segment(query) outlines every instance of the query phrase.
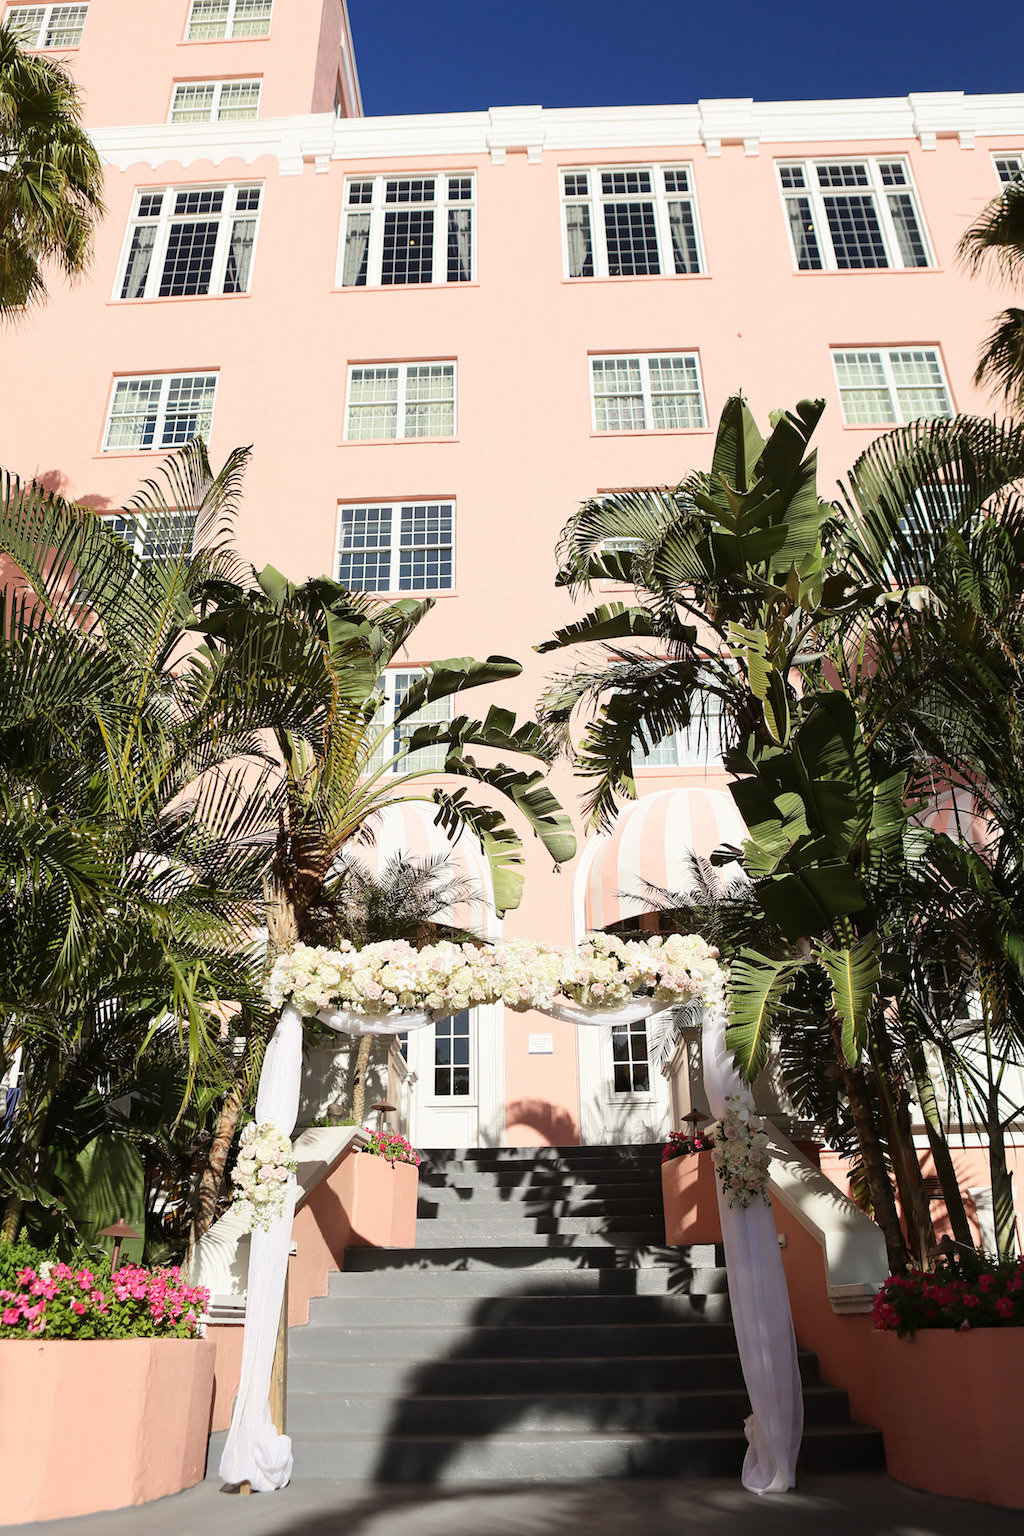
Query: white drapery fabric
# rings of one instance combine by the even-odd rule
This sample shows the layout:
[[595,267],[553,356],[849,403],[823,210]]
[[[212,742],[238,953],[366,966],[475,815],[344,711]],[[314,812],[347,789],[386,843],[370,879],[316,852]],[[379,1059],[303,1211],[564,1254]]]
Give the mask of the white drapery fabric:
[[561,1021],[576,1024],[618,1026],[630,1025],[676,1005],[657,1002],[652,998],[634,997],[631,1002],[617,1009],[589,1009],[568,1000],[553,1002],[546,1006],[536,1006],[534,1010]]
[[[749,1444],[742,1472],[742,1486],[755,1493],[782,1492],[794,1486],[796,1465],[803,1431],[803,1401],[790,1304],[773,1215],[770,1207],[757,1200],[743,1209],[729,1206],[720,1182],[716,1180],[731,1308],[743,1374],[752,1410],[744,1425]],[[753,1110],[753,1100],[748,1087],[738,1075],[725,1043],[726,1009],[724,1004],[705,1010],[702,1037],[704,1084],[711,1112],[718,1119],[727,1111],[726,1096],[738,1096]]]
[[[274,1428],[269,1407],[269,1392],[288,1262],[297,1185],[293,1174],[288,1183],[283,1210],[267,1232],[258,1227],[251,1234],[243,1347],[239,1389],[218,1471],[225,1482],[236,1485],[248,1480],[254,1491],[267,1492],[286,1486],[292,1471],[291,1439]],[[255,1110],[257,1124],[270,1123],[290,1139],[298,1112],[302,1059],[302,1018],[290,1003],[283,1010],[264,1057]]]
[[[277,1432],[270,1415],[269,1398],[275,1350],[285,1286],[296,1197],[296,1181],[293,1175],[288,1182],[283,1211],[267,1232],[258,1227],[251,1234],[243,1347],[239,1387],[228,1435],[219,1466],[220,1477],[233,1486],[248,1481],[254,1491],[267,1492],[285,1487],[290,1480],[293,1462],[290,1436]],[[257,1124],[270,1123],[290,1139],[297,1119],[302,1067],[302,1017],[291,1003],[285,1005],[264,1057],[255,1110]],[[432,1015],[412,1013],[376,1017],[326,1009],[318,1017],[329,1027],[353,1035],[368,1034],[393,1035],[434,1022]]]

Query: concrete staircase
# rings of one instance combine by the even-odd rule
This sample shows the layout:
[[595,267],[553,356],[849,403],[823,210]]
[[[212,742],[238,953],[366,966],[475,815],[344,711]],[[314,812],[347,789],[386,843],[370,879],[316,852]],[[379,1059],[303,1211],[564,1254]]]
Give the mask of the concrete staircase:
[[[288,1429],[294,1440],[295,1476],[412,1483],[738,1475],[746,1447],[741,1424],[748,1409],[731,1321],[721,1251],[711,1247],[665,1248],[657,1146],[431,1152],[422,1164],[415,1250],[351,1250],[343,1273],[331,1275],[329,1296],[311,1302],[310,1324],[290,1333]],[[802,1354],[807,1425],[802,1464],[811,1472],[882,1467],[881,1436],[850,1424],[845,1392],[820,1384],[814,1356]]]

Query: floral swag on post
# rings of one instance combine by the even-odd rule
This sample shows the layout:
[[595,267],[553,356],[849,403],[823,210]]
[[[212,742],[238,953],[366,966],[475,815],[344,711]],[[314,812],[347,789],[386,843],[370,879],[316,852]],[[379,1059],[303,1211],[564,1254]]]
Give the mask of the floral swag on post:
[[259,1124],[251,1123],[242,1131],[238,1158],[231,1177],[236,1189],[233,1205],[243,1222],[243,1230],[251,1232],[258,1226],[267,1232],[283,1212],[289,1177],[297,1171],[297,1161],[293,1158],[290,1138],[270,1123]]
[[745,1209],[758,1200],[768,1206],[769,1162],[769,1138],[759,1118],[753,1114],[740,1096],[730,1094],[725,1097],[726,1110],[720,1119],[705,1126],[701,1135],[711,1143],[713,1160],[723,1196],[731,1209]]

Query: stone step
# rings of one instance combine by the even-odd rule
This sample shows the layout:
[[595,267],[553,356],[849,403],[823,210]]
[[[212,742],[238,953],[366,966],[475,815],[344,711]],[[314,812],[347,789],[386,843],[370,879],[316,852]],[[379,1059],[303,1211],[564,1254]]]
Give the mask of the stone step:
[[[457,1297],[596,1296],[667,1296],[683,1291],[692,1294],[715,1294],[727,1292],[727,1275],[724,1267],[692,1267],[663,1265],[629,1269],[595,1268],[590,1269],[545,1267],[537,1272],[531,1266],[510,1271],[485,1266],[466,1270],[432,1268],[334,1272],[328,1276],[328,1295],[384,1301],[404,1298]],[[698,1250],[713,1256],[713,1248]]]
[[[692,1390],[743,1389],[743,1378],[738,1353],[687,1354],[684,1375],[678,1358],[641,1357],[513,1359],[495,1360],[445,1358],[415,1361],[368,1357],[364,1359],[315,1359],[292,1354],[289,1360],[289,1394],[296,1393],[483,1396],[495,1394],[546,1394],[554,1389],[562,1393],[679,1391],[681,1384]],[[804,1386],[820,1385],[816,1355],[801,1350],[798,1358]]]
[[622,1180],[599,1185],[586,1179],[576,1181],[560,1177],[557,1181],[506,1182],[501,1184],[494,1175],[481,1175],[477,1181],[470,1182],[462,1178],[453,1183],[420,1181],[419,1199],[433,1204],[469,1208],[478,1203],[500,1203],[514,1206],[534,1204],[601,1202],[641,1201],[651,1209],[662,1210],[661,1186],[652,1181]]
[[[592,1237],[566,1235],[563,1239],[553,1235],[515,1244],[480,1242],[400,1249],[353,1248],[345,1254],[346,1272],[393,1271],[407,1269],[433,1271],[451,1268],[461,1270],[488,1268],[545,1272],[550,1269],[599,1268],[622,1269],[651,1266],[688,1269],[685,1250],[647,1244],[626,1244],[619,1237],[615,1243]],[[721,1262],[721,1250],[708,1246],[706,1251],[718,1254]]]
[[729,1318],[728,1295],[679,1292],[671,1295],[631,1296],[576,1295],[406,1298],[388,1305],[380,1298],[362,1299],[340,1296],[313,1298],[310,1303],[309,1327],[373,1328],[396,1320],[404,1327],[477,1327],[534,1326],[574,1328],[593,1325],[687,1324],[694,1321],[728,1322]]
[[[290,1329],[289,1354],[291,1358],[337,1359],[378,1358],[434,1361],[440,1356],[495,1360],[519,1358],[541,1360],[556,1357],[610,1358],[616,1356],[659,1356],[683,1358],[693,1353],[733,1352],[736,1346],[732,1326],[724,1321],[706,1321],[696,1312],[691,1319],[667,1324],[581,1325],[569,1328],[534,1325],[475,1325],[469,1330],[456,1325],[422,1326],[377,1325],[369,1328],[309,1325]],[[708,1298],[709,1303],[723,1303],[727,1298]]]
[[[293,1435],[328,1433],[351,1435],[461,1435],[472,1439],[509,1430],[592,1433],[596,1430],[656,1433],[711,1429],[735,1430],[750,1412],[749,1401],[742,1386],[713,1390],[650,1392],[614,1392],[509,1394],[478,1396],[316,1393],[289,1391],[288,1432]],[[833,1387],[816,1387],[804,1392],[805,1421],[809,1429],[848,1422],[847,1394]]]
[[468,1217],[428,1216],[417,1219],[417,1246],[449,1246],[465,1241],[475,1244],[495,1242],[513,1244],[543,1236],[570,1238],[577,1236],[602,1237],[613,1240],[621,1237],[626,1245],[664,1245],[665,1230],[663,1221],[653,1222],[647,1217],[629,1216],[604,1216],[562,1217],[554,1215],[523,1214],[499,1208],[495,1214],[482,1213],[470,1224]]
[[514,1189],[523,1188],[546,1188],[566,1185],[577,1186],[584,1185],[600,1191],[621,1187],[661,1188],[660,1165],[646,1169],[634,1165],[620,1166],[562,1168],[554,1165],[535,1165],[525,1166],[496,1164],[490,1170],[467,1166],[447,1169],[420,1168],[420,1191],[441,1187]]
[[421,1152],[421,1162],[428,1166],[448,1166],[454,1163],[489,1165],[496,1163],[534,1163],[603,1161],[611,1164],[660,1163],[664,1142],[646,1143],[601,1143],[566,1146],[541,1146],[449,1148],[431,1149]]
[[624,1221],[633,1220],[638,1227],[644,1229],[651,1225],[663,1227],[664,1222],[662,1201],[649,1195],[642,1198],[623,1200],[612,1199],[509,1201],[494,1198],[466,1200],[458,1203],[423,1196],[418,1200],[417,1215],[420,1220],[443,1220],[463,1222],[492,1221],[526,1222],[545,1217],[563,1219],[595,1219]]
[[[738,1477],[748,1445],[742,1431],[705,1430],[676,1433],[562,1433],[547,1429],[533,1432],[515,1430],[491,1435],[483,1440],[441,1435],[388,1437],[383,1443],[375,1437],[325,1433],[296,1435],[293,1440],[294,1480],[327,1477],[346,1481],[458,1485],[463,1483],[533,1481],[551,1482],[621,1478]],[[837,1426],[809,1430],[803,1441],[802,1467],[814,1473],[883,1469],[882,1436],[876,1431]],[[213,1453],[213,1466],[220,1455],[218,1446]]]

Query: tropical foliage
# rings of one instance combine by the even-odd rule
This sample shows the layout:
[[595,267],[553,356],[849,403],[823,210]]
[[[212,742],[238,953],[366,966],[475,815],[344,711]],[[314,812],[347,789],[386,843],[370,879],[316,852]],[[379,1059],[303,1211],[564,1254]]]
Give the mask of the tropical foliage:
[[[905,1263],[905,1246],[888,1171],[895,1173],[913,1248],[920,1253],[934,1241],[917,1161],[910,1146],[908,1086],[928,1078],[919,1005],[934,980],[933,918],[978,907],[994,864],[929,828],[927,808],[958,793],[972,799],[1017,869],[1016,825],[997,801],[1021,760],[1019,735],[1022,508],[1013,484],[1024,471],[1024,432],[969,418],[915,424],[876,441],[853,467],[840,505],[819,498],[809,441],[824,405],[814,400],[775,416],[766,440],[739,398],[726,404],[709,473],[693,473],[674,490],[635,492],[592,500],[569,522],[560,544],[561,582],[583,591],[598,577],[633,581],[639,601],[600,606],[538,648],[544,652],[598,641],[602,647],[551,680],[541,711],[590,785],[585,800],[593,822],[607,824],[620,797],[634,795],[633,754],[702,718],[720,731],[734,797],[749,830],[741,855],[755,905],[744,913],[751,933],[778,935],[770,948],[747,941],[731,963],[730,1041],[741,1069],[751,1078],[764,1066],[773,1032],[817,1058],[818,1103],[842,1101],[895,1268]],[[1006,1009],[997,1030],[1003,1054],[1017,1050],[1019,1035]],[[1003,984],[1021,958],[1003,947]],[[946,1062],[958,1056],[945,1020]],[[569,734],[577,715],[586,720],[578,743]],[[951,957],[972,973],[970,949]]]
[[[1007,283],[1019,282],[1024,275],[1024,181],[1019,177],[1006,185],[963,236],[957,253],[969,272],[975,273],[989,268]],[[1018,411],[1024,408],[1024,309],[1009,307],[994,319],[992,332],[983,343],[974,382],[992,386],[1010,407]]]
[[10,25],[0,25],[0,320],[45,297],[44,265],[54,261],[70,278],[82,274],[89,262],[94,222],[103,212],[101,158],[81,125],[81,104],[72,78],[60,63],[23,52]]

